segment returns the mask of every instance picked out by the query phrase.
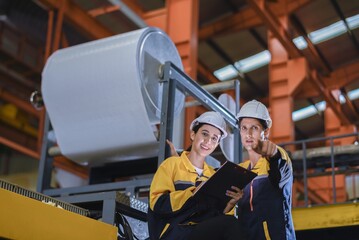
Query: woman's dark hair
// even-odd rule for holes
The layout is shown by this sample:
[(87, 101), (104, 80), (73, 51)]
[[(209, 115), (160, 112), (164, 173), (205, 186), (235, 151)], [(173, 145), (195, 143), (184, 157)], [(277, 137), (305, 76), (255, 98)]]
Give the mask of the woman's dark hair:
[[(200, 123), (196, 125), (192, 128), (192, 132), (193, 130), (196, 134), (197, 133), (200, 127), (204, 125), (204, 123)], [(191, 151), (192, 145), (192, 144), (185, 150), (187, 151)]]
[[(252, 118), (255, 119), (257, 119), (260, 123), (264, 130), (265, 130), (269, 127), (268, 126), (265, 120), (260, 119), (256, 118)], [(238, 125), (240, 126), (241, 122), (243, 119), (244, 118), (240, 118), (238, 121)]]
[(205, 123), (200, 123), (196, 125), (192, 128), (192, 132), (193, 130), (196, 134), (198, 132), (199, 128), (203, 126), (204, 124)]

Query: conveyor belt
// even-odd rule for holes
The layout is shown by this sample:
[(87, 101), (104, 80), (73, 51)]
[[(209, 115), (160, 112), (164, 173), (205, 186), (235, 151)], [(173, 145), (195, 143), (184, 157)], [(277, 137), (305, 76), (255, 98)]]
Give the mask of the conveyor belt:
[(33, 199), (47, 203), (51, 202), (64, 209), (84, 216), (89, 216), (89, 211), (80, 207), (61, 201), (50, 197), (40, 193), (32, 191), (22, 187), (5, 181), (0, 179), (0, 188), (19, 194)]

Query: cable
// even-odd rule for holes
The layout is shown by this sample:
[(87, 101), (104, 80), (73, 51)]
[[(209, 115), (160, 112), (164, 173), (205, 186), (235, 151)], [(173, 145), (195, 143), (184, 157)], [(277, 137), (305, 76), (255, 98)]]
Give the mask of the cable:
[(134, 238), (131, 228), (126, 218), (120, 213), (116, 211), (115, 218), (115, 223), (117, 227), (118, 225), (118, 240), (134, 240), (134, 239), (138, 240), (138, 237)]

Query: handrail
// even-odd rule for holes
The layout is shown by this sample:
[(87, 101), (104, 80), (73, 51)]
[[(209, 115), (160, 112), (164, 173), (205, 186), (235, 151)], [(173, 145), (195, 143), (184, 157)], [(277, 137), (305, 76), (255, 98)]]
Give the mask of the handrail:
[[(359, 148), (358, 141), (355, 141), (351, 147), (343, 147), (348, 145), (338, 146), (334, 146), (334, 140), (338, 139), (342, 139), (348, 137), (356, 137), (356, 139), (359, 139), (359, 132), (354, 132), (354, 133), (338, 135), (336, 136), (320, 137), (302, 140), (280, 143), (282, 144), (278, 144), (284, 148), (291, 145), (296, 145), (302, 150), (298, 150), (293, 153), (292, 158), (293, 164), (296, 163), (296, 159), (301, 159), (303, 167), (302, 168), (302, 176), (294, 176), (296, 177), (295, 181), (300, 181), (302, 177), (304, 188), (304, 202), (305, 208), (312, 204), (309, 200), (309, 193), (310, 187), (308, 186), (309, 182), (308, 178), (316, 176), (313, 174), (308, 174), (308, 170), (314, 165), (309, 166), (310, 161), (314, 161), (318, 162), (320, 157), (323, 159), (330, 160), (330, 165), (327, 166), (324, 164), (320, 167), (330, 169), (331, 181), (332, 186), (331, 192), (332, 192), (330, 197), (333, 204), (337, 203), (337, 190), (336, 175), (348, 173), (351, 174), (359, 174), (359, 169), (350, 169), (347, 171), (338, 171), (338, 167), (340, 162), (336, 156), (343, 154), (358, 154), (359, 159)], [(329, 143), (329, 146), (325, 147), (313, 148), (308, 148), (308, 143), (320, 142), (323, 141), (325, 145)], [(359, 166), (359, 161), (353, 160), (357, 163), (354, 163), (354, 168)], [(353, 192), (355, 193), (355, 182), (354, 180)], [(329, 153), (324, 150), (330, 150)]]

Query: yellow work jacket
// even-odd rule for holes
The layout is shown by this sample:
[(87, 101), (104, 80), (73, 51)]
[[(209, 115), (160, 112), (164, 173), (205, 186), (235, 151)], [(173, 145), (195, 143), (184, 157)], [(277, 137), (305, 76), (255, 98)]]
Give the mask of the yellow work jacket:
[(212, 199), (198, 199), (193, 197), (193, 190), (201, 181), (205, 181), (216, 172), (214, 169), (205, 163), (202, 175), (199, 176), (187, 156), (188, 152), (184, 151), (180, 157), (171, 157), (162, 162), (155, 174), (150, 188), (148, 218), (148, 224), (151, 239), (177, 239), (175, 240), (185, 239), (191, 230), (191, 226), (211, 217), (217, 216), (223, 213), (216, 208), (216, 202)]

